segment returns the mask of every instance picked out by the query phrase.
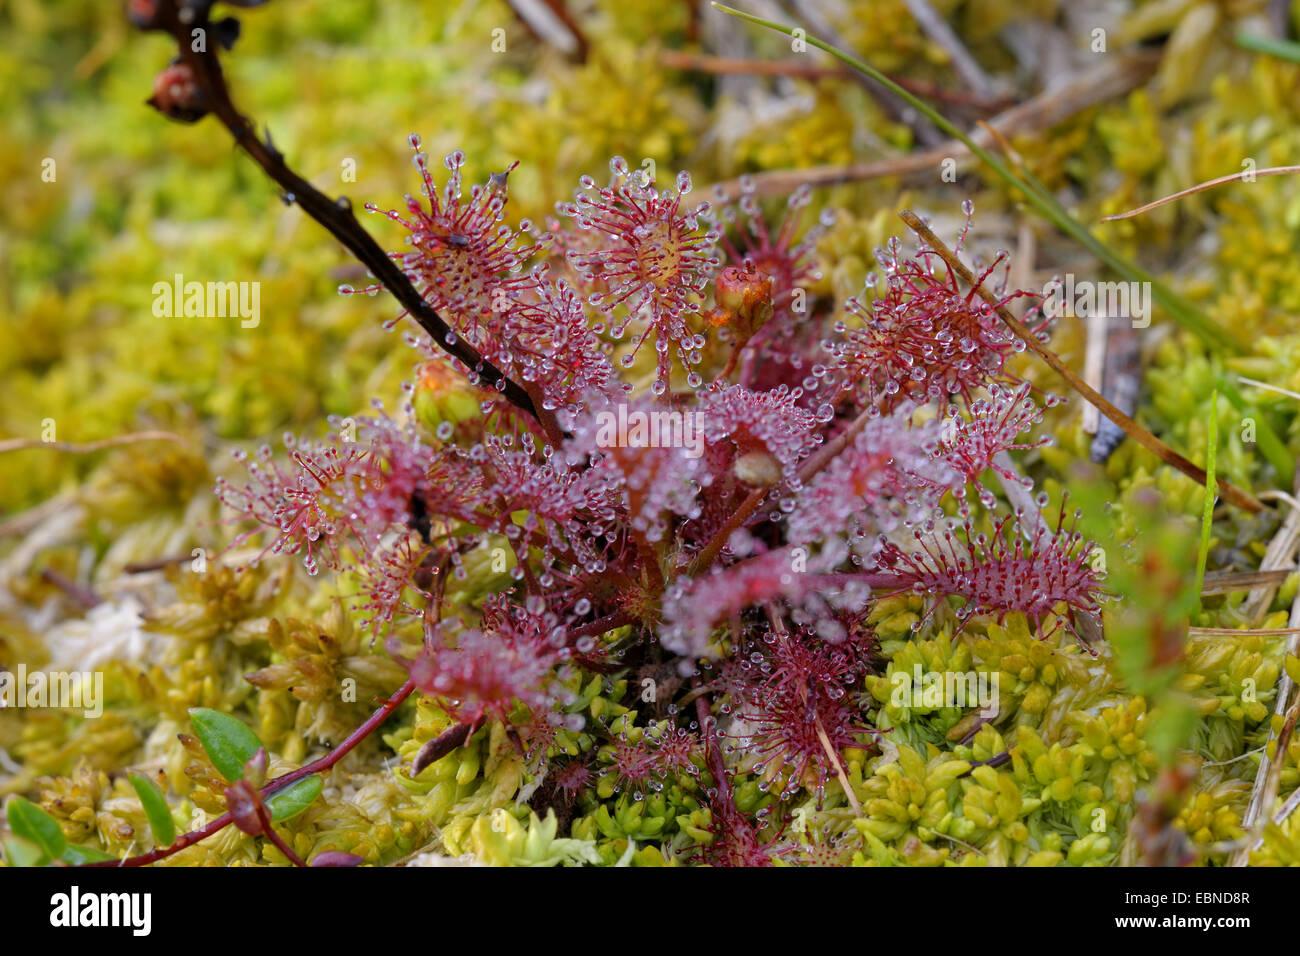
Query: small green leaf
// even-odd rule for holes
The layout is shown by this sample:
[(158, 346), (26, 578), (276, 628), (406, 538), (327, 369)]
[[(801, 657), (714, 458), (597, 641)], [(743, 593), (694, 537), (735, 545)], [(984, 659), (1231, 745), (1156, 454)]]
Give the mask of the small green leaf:
[(6, 864), (10, 867), (32, 867), (41, 866), (49, 862), (49, 858), (38, 845), (29, 840), (12, 835), (4, 838), (0, 842), (3, 847)]
[(243, 778), (244, 766), (262, 745), (255, 733), (240, 720), (217, 711), (205, 708), (194, 708), (189, 711), (194, 730), (212, 763), (225, 779), (233, 783)]
[(66, 839), (58, 822), (44, 810), (24, 798), (15, 796), (9, 802), (7, 809), (7, 819), (14, 834), (36, 844), (50, 860), (62, 857), (67, 846)]
[(74, 845), (67, 848), (62, 858), (64, 862), (73, 865), (81, 865), (100, 862), (117, 861), (119, 858), (93, 847), (76, 846)]
[(321, 777), (315, 773), (299, 780), (273, 795), (266, 800), (266, 805), (270, 812), (273, 822), (282, 822), (291, 819), (306, 810), (320, 795), (323, 785)]
[(175, 839), (175, 825), (167, 803), (161, 791), (152, 780), (141, 774), (130, 774), (129, 779), (141, 801), (152, 831), (156, 846), (161, 847), (171, 846)]

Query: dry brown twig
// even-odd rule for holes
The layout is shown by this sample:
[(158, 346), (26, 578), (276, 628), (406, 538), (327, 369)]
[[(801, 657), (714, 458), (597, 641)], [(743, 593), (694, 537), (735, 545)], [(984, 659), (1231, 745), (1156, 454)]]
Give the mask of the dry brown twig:
[[(1110, 57), (1100, 66), (1081, 74), (1066, 87), (1041, 94), (1001, 113), (989, 121), (989, 125), (1006, 136), (1047, 129), (1094, 105), (1130, 92), (1153, 74), (1159, 59), (1158, 52), (1143, 52)], [(954, 159), (960, 165), (970, 160), (966, 146), (950, 140), (928, 150), (869, 163), (857, 163), (844, 166), (822, 166), (799, 170), (785, 170), (754, 174), (749, 177), (759, 197), (786, 195), (805, 184), (815, 187), (832, 186), (890, 176), (903, 176), (936, 170), (945, 159)], [(740, 179), (723, 181), (715, 187), (724, 199), (736, 199), (742, 191)], [(977, 129), (971, 137), (982, 146), (989, 146), (993, 139), (986, 130)]]
[(1256, 178), (1300, 173), (1300, 166), (1269, 167), (1261, 169), (1247, 170), (1205, 181), (1130, 210), (1104, 217), (1101, 222), (1110, 222), (1130, 219), (1184, 198), (1226, 184), (1238, 181), (1253, 182)]
[(0, 440), (0, 453), (33, 449), (47, 449), (76, 454), (88, 454), (107, 449), (148, 442), (166, 442), (182, 444), (187, 440), (182, 436), (168, 431), (142, 431), (86, 442), (45, 441), (40, 439), (10, 439)]
[[(1300, 567), (1289, 567), (1247, 572), (1207, 572), (1201, 592), (1202, 596), (1218, 595), (1251, 589), (1251, 595), (1264, 592), (1275, 594), (1278, 586), (1288, 577), (1300, 569)], [(1252, 619), (1247, 614), (1247, 621)]]
[[(826, 79), (845, 80), (857, 75), (846, 67), (817, 65), (793, 60), (770, 60), (745, 57), (729, 57), (695, 53), (679, 50), (664, 50), (659, 55), (660, 64), (671, 69), (725, 76), (738, 75), (800, 79), (812, 81)], [(951, 89), (905, 77), (891, 76), (893, 80), (910, 92), (957, 107), (963, 107), (984, 112), (995, 112), (1009, 108), (1017, 102), (1012, 96), (983, 96), (965, 90)]]

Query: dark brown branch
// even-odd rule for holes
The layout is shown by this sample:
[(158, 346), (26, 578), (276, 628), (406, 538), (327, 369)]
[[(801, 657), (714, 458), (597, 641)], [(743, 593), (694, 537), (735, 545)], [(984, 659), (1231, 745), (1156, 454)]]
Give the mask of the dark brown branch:
[[(346, 247), (395, 298), (431, 337), (437, 345), (478, 375), (480, 382), (538, 421), (552, 442), (558, 442), (561, 433), (552, 416), (537, 406), (527, 392), (480, 355), (463, 337), (453, 331), (413, 285), (399, 267), (359, 223), (346, 196), (333, 201), (287, 165), (283, 155), (270, 140), (258, 137), (253, 122), (239, 111), (232, 100), (217, 52), (217, 33), (206, 11), (186, 10), (193, 15), (188, 21), (182, 19), (178, 0), (169, 0), (160, 4), (151, 27), (168, 33), (176, 39), (181, 60), (192, 70), (203, 95), (202, 106), (218, 118), (239, 145), (283, 191), (286, 201), (297, 205)], [(191, 38), (194, 30), (205, 30), (205, 51), (194, 51)]]

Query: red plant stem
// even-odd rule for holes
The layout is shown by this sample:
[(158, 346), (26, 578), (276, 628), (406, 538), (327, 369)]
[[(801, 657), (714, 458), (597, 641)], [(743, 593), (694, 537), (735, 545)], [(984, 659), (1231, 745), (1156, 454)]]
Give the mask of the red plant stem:
[(409, 679), (342, 742), (329, 753), (314, 761), (269, 782), (263, 792), (269, 795), (302, 778), (330, 769), (388, 719), (392, 714), (415, 690), (415, 683)]
[(706, 741), (706, 759), (710, 772), (715, 778), (716, 787), (722, 799), (729, 802), (732, 798), (731, 786), (721, 752), (717, 745), (716, 732), (707, 695), (702, 694), (695, 700), (697, 718)]
[[(306, 765), (272, 780), (261, 791), (263, 796), (269, 796), (304, 777), (330, 769), (391, 716), (394, 711), (416, 690), (413, 681), (408, 680), (365, 721), (331, 752)], [(143, 866), (171, 856), (222, 830), (234, 821), (228, 812), (216, 818), (198, 829), (182, 835), (172, 845), (120, 861), (104, 861), (83, 865), (92, 867)], [(575, 629), (571, 636), (578, 637), (603, 633), (632, 622), (631, 616), (621, 611), (605, 616)], [(451, 726), (440, 738), (453, 739), (467, 735), (469, 724)]]
[(632, 623), (633, 618), (628, 612), (618, 611), (604, 616), (572, 630), (569, 635), (570, 639), (603, 634), (618, 627)]
[[(331, 752), (306, 765), (268, 782), (261, 790), (262, 797), (269, 796), (304, 777), (330, 769), (391, 716), (394, 711), (411, 695), (415, 688), (414, 681), (408, 680), (365, 721)], [(157, 848), (147, 853), (119, 861), (103, 861), (82, 865), (96, 868), (145, 866), (171, 856), (222, 830), (233, 822), (232, 816), (227, 812), (198, 829), (184, 834), (168, 847)], [(292, 851), (281, 846), (276, 837), (270, 835), (270, 828), (267, 824), (268, 837), (293, 860)], [(303, 865), (300, 859), (296, 865)]]
[(148, 853), (118, 861), (111, 860), (82, 864), (82, 866), (89, 868), (130, 867), (144, 866), (173, 855), (220, 831), (233, 822), (232, 816), (227, 813), (213, 819), (202, 827), (184, 834), (168, 847), (156, 849)]
[(284, 192), (285, 196), (328, 231), (361, 262), (433, 339), (434, 343), (476, 373), (484, 387), (496, 391), (539, 423), (552, 444), (558, 445), (563, 435), (553, 414), (537, 406), (524, 388), (504, 375), (461, 336), (455, 334), (390, 257), (358, 221), (346, 196), (333, 201), (287, 165), (283, 155), (270, 141), (258, 137), (254, 123), (242, 114), (233, 103), (216, 50), (217, 44), (210, 40), (205, 51), (194, 51), (191, 37), (194, 30), (214, 35), (206, 10), (182, 21), (178, 1), (160, 2), (154, 23), (177, 40), (179, 57), (191, 68), (204, 96), (204, 105), (227, 129), (238, 144)]
[(259, 799), (257, 809), (258, 817), (263, 829), (263, 834), (296, 867), (305, 868), (306, 864), (275, 830), (270, 817), (264, 804)]

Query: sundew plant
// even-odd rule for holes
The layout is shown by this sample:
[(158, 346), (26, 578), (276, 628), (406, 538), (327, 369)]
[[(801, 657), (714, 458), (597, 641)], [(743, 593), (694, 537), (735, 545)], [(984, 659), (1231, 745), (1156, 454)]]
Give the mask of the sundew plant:
[(0, 2), (6, 138), (0, 379), (0, 852), (6, 866), (1270, 866), (1300, 863), (1300, 613), (1294, 459), (1300, 448), (1300, 286), (1290, 265), (1297, 221), (1297, 20), (1264, 5), (846, 0), (755, 4), (752, 12), (699, 2), (406, 3), (176, 0), (42, 3)]

